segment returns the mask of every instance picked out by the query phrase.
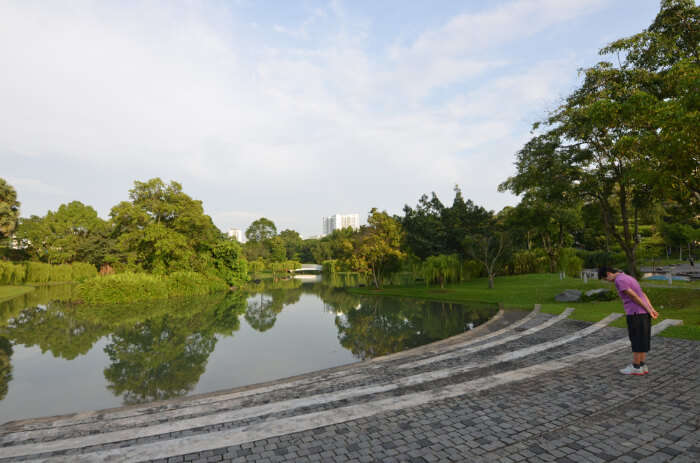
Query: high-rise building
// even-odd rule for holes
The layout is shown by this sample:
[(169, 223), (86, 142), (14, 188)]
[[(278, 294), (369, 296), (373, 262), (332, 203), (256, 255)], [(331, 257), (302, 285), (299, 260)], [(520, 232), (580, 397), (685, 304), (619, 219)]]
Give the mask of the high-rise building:
[(244, 237), (243, 233), (241, 229), (233, 228), (227, 232), (227, 236), (235, 238), (239, 243), (243, 243), (244, 241)]
[(335, 230), (343, 229), (349, 227), (355, 230), (359, 229), (360, 221), (359, 214), (336, 214), (327, 217), (323, 217), (323, 230), (322, 235), (324, 236), (330, 234)]

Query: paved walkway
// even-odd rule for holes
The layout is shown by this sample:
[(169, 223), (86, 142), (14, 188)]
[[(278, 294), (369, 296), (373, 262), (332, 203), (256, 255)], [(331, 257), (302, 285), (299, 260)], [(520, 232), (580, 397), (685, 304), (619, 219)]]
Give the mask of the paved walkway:
[[(700, 342), (654, 338), (650, 358), (650, 375), (629, 378), (616, 372), (630, 361), (629, 345), (625, 330), (607, 327), (614, 315), (594, 324), (570, 320), (571, 309), (556, 317), (534, 311), (530, 313), (506, 311), (484, 327), (448, 340), (379, 359), (251, 387), (154, 404), (9, 423), (0, 427), (0, 461), (59, 461), (266, 462), (398, 462), (469, 461), (658, 462), (700, 462)], [(670, 324), (667, 320), (654, 327), (657, 333)]]

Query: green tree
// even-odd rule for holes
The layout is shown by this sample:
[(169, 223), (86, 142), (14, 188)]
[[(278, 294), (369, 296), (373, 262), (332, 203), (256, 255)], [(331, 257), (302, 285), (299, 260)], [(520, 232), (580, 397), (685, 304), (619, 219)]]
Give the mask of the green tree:
[(251, 223), (251, 224), (246, 231), (245, 234), (248, 241), (260, 243), (268, 240), (277, 235), (277, 230), (274, 222), (264, 217), (263, 217)]
[(441, 288), (444, 288), (445, 283), (458, 281), (460, 273), (460, 261), (458, 255), (439, 255), (437, 256), (430, 256), (423, 262), (422, 271), (423, 277), (427, 285), (433, 282), (438, 282)]
[(168, 273), (179, 270), (192, 270), (204, 273), (211, 264), (211, 251), (214, 245), (223, 239), (223, 235), (216, 227), (209, 216), (204, 214), (201, 201), (194, 200), (184, 193), (180, 184), (174, 181), (167, 185), (158, 177), (145, 182), (136, 181), (129, 193), (130, 202), (124, 201), (113, 207), (110, 213), (114, 226), (113, 233), (118, 239), (117, 247), (122, 254), (122, 259), (135, 267), (157, 273)]
[(219, 242), (212, 247), (213, 263), (218, 275), (229, 285), (236, 285), (248, 280), (248, 268), (247, 261), (242, 256), (242, 252), (241, 247), (235, 239), (227, 239)]
[(280, 239), (283, 241), (286, 251), (286, 255), (288, 259), (296, 260), (300, 260), (301, 253), (303, 245), (303, 240), (297, 231), (287, 229), (280, 232), (279, 235)]
[(517, 194), (534, 190), (550, 198), (566, 184), (569, 193), (585, 201), (594, 201), (598, 203), (607, 233), (625, 252), (629, 272), (636, 272), (637, 220), (640, 210), (650, 208), (654, 200), (671, 191), (687, 198), (698, 198), (698, 128), (699, 123), (697, 82), (700, 78), (698, 63), (698, 22), (700, 9), (690, 0), (663, 0), (659, 14), (649, 29), (630, 38), (618, 40), (602, 50), (601, 54), (625, 53), (618, 67), (609, 62), (601, 62), (585, 71), (584, 81), (545, 122), (546, 130), (529, 141), (518, 154), (516, 176), (508, 180), (509, 188)]
[(9, 237), (15, 229), (19, 215), (19, 210), (20, 204), (17, 200), (17, 195), (15, 189), (2, 178), (0, 178), (0, 239)]
[(363, 228), (359, 235), (359, 242), (356, 255), (366, 263), (376, 288), (380, 288), (386, 276), (398, 270), (400, 266), (400, 261), (405, 255), (401, 248), (403, 234), (400, 223), (385, 212), (380, 212), (374, 207), (370, 212), (368, 219), (368, 226)]

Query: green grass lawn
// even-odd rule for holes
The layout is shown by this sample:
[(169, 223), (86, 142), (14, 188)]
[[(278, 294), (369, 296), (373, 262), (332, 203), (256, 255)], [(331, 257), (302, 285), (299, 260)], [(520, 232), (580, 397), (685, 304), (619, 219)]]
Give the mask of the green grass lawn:
[[(496, 277), (494, 289), (489, 290), (485, 278), (448, 286), (446, 288), (418, 286), (386, 287), (380, 290), (368, 288), (354, 288), (348, 290), (356, 294), (376, 294), (448, 301), (457, 303), (475, 301), (481, 302), (502, 303), (506, 309), (516, 309), (531, 310), (537, 302), (541, 304), (543, 313), (559, 314), (568, 306), (576, 309), (570, 318), (592, 322), (598, 321), (613, 312), (623, 312), (621, 300), (595, 302), (559, 303), (554, 300), (555, 296), (566, 289), (577, 289), (585, 291), (596, 288), (609, 288), (614, 290), (614, 284), (594, 280), (585, 285), (582, 280), (570, 278), (562, 280), (556, 274), (531, 274), (525, 275)], [(643, 288), (654, 306), (660, 313), (657, 322), (665, 318), (682, 319), (685, 326), (667, 328), (661, 335), (678, 338), (700, 340), (700, 292), (696, 289), (674, 285), (667, 288), (649, 287), (643, 282)], [(611, 326), (625, 327), (624, 317), (614, 322)]]
[(34, 290), (35, 288), (31, 286), (0, 286), (0, 302), (11, 299)]

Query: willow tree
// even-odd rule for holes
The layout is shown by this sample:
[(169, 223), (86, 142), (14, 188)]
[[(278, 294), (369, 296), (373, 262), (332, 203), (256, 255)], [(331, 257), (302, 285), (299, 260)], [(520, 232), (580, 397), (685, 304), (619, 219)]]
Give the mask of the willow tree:
[(433, 282), (439, 282), (441, 288), (444, 288), (445, 283), (457, 281), (460, 275), (460, 268), (461, 264), (458, 255), (439, 255), (435, 256), (430, 256), (423, 262), (422, 269), (423, 277), (427, 285)]

